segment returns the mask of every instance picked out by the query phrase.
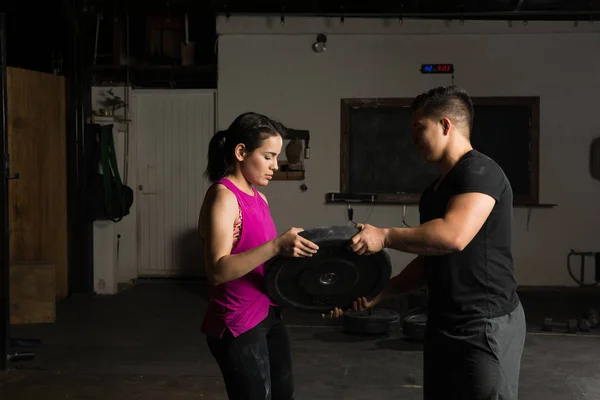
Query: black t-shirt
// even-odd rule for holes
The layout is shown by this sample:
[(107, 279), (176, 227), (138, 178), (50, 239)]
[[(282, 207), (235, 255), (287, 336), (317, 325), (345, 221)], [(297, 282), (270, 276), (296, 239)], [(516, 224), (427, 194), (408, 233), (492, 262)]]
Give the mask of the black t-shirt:
[(492, 318), (510, 313), (519, 303), (511, 248), (513, 197), (512, 188), (502, 169), (490, 158), (475, 150), (471, 150), (463, 156), (449, 172), (435, 191), (436, 179), (423, 193), (419, 206), (421, 224), (444, 216), (450, 200), (453, 196), (469, 192), (479, 192), (489, 195), (495, 199), (496, 203), (490, 215), (480, 230), (473, 239), (462, 251), (443, 255), (425, 257), (425, 270), (429, 295), (428, 320), (432, 326), (443, 327), (452, 327), (478, 318)]

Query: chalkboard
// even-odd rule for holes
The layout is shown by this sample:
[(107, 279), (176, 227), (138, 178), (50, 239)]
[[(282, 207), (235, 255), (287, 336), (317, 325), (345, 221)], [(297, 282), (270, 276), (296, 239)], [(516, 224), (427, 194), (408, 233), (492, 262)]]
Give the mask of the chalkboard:
[[(439, 174), (439, 167), (421, 159), (412, 141), (411, 112), (410, 107), (411, 99), (346, 99), (342, 101), (341, 166), (341, 192), (357, 194), (366, 193), (378, 195), (379, 201), (395, 203), (416, 203), (422, 192)], [(539, 98), (473, 98), (475, 109), (474, 127), (470, 137), (474, 148), (492, 158), (502, 167), (512, 186), (516, 203), (531, 204), (538, 203), (538, 186)]]

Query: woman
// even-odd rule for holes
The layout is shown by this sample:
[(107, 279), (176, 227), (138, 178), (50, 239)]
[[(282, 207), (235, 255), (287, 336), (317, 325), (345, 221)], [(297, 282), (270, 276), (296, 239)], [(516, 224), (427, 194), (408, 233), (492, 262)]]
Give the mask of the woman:
[(201, 329), (207, 336), (208, 346), (222, 371), (229, 399), (294, 399), (293, 374), (289, 338), (278, 308), (268, 297), (264, 283), (264, 263), (278, 255), (297, 257), (311, 257), (319, 249), (316, 245), (298, 235), (303, 229), (292, 228), (278, 237), (271, 217), (266, 197), (254, 186), (266, 186), (277, 169), (277, 157), (282, 149), (284, 126), (260, 114), (244, 113), (236, 118), (227, 130), (218, 132), (210, 141), (206, 174), (213, 184), (207, 192), (199, 217), (199, 231), (204, 243), (206, 273), (211, 284), (209, 305)]

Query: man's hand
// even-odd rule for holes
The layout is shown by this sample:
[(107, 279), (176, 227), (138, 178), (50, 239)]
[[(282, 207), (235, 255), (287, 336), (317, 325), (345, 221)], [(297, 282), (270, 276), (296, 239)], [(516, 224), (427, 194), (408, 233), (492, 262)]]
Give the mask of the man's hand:
[[(373, 301), (368, 301), (365, 297), (361, 297), (354, 301), (353, 300), (352, 309), (347, 310), (348, 312), (355, 311), (353, 312), (363, 311), (369, 308), (374, 306), (375, 302)], [(344, 311), (337, 307), (327, 313), (328, 314), (322, 314), (322, 318), (329, 319), (338, 318), (342, 316)]]
[(378, 252), (384, 249), (385, 245), (385, 238), (386, 234), (384, 229), (374, 227), (374, 226), (366, 224), (358, 224), (356, 225), (361, 231), (352, 238), (350, 242), (350, 249), (359, 255), (370, 255)]

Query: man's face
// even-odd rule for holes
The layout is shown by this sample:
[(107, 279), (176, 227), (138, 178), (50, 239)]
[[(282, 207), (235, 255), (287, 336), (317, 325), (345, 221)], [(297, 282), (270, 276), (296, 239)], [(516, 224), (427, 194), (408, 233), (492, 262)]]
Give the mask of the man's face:
[(413, 115), (413, 142), (422, 158), (429, 162), (438, 162), (442, 157), (445, 151), (448, 139), (445, 127), (442, 120), (435, 120), (430, 117), (425, 116), (418, 112)]

